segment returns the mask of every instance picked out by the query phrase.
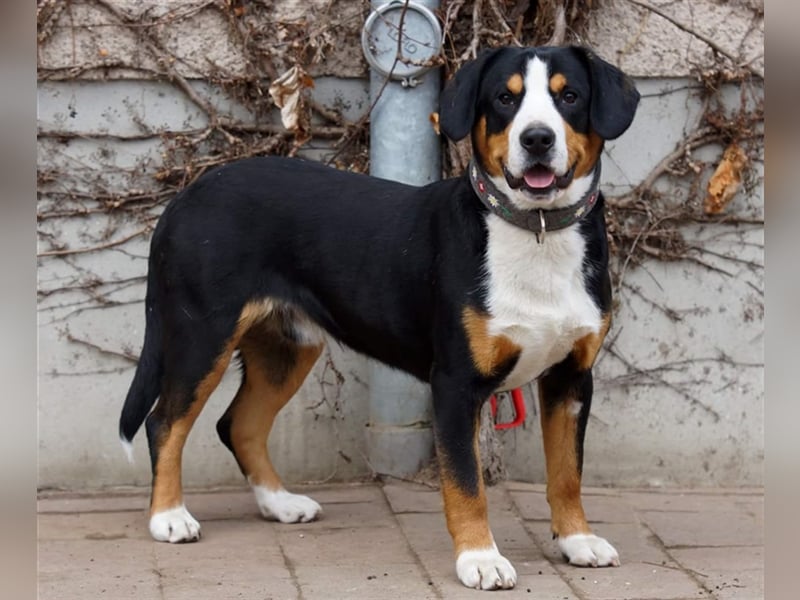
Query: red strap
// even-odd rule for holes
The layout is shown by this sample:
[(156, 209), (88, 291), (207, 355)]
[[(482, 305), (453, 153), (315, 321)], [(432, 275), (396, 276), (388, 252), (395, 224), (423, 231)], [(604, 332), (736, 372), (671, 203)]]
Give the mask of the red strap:
[[(523, 424), (526, 416), (526, 409), (524, 399), (524, 395), (521, 388), (516, 388), (510, 391), (515, 414), (514, 418), (511, 422), (499, 423), (495, 422), (494, 426), (496, 430), (501, 430), (513, 428)], [(496, 419), (497, 411), (497, 399), (495, 395), (490, 396), (490, 404), (493, 419)]]

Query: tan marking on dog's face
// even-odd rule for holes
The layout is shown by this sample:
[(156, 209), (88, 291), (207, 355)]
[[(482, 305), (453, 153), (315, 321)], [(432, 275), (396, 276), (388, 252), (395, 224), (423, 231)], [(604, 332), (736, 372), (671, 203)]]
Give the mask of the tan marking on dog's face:
[(568, 398), (561, 399), (553, 408), (547, 405), (540, 382), (539, 389), (541, 422), (546, 461), (547, 479), (547, 499), (551, 509), (551, 526), (553, 534), (562, 537), (578, 533), (590, 533), (591, 531), (586, 519), (581, 500), (581, 483), (576, 446), (577, 426), (577, 416), (570, 407), (572, 399)]
[(576, 165), (574, 175), (575, 179), (585, 176), (591, 171), (598, 161), (603, 145), (603, 140), (595, 133), (591, 131), (587, 134), (576, 133), (569, 124), (565, 120), (564, 125), (566, 135), (566, 142), (568, 154), (568, 165)]
[(521, 74), (518, 73), (511, 76), (507, 82), (506, 86), (509, 91), (513, 94), (518, 95), (522, 93), (524, 86), (524, 80)]
[(578, 365), (581, 370), (588, 370), (592, 367), (606, 335), (610, 327), (611, 318), (610, 313), (603, 315), (600, 331), (597, 333), (592, 333), (587, 335), (575, 342), (572, 352)]
[(486, 117), (481, 117), (478, 122), (473, 133), (473, 137), (477, 152), (480, 156), (482, 165), (485, 171), (490, 175), (496, 177), (503, 177), (503, 165), (507, 162), (509, 144), (508, 139), (508, 134), (511, 126), (511, 122), (502, 132), (491, 135), (487, 135), (486, 130)]
[(476, 458), (478, 487), (477, 494), (473, 495), (464, 490), (450, 473), (447, 467), (448, 460), (440, 446), (437, 452), (442, 458), (439, 463), (440, 467), (441, 488), (448, 530), (453, 540), (456, 555), (466, 550), (486, 549), (492, 546), (493, 540), (488, 521), (488, 512), (487, 503), (480, 464), (480, 456), (478, 444), (479, 419), (476, 420), (474, 429), (475, 433), (472, 443), (472, 450)]
[(559, 94), (563, 90), (567, 83), (567, 79), (564, 75), (560, 73), (556, 73), (550, 78), (549, 83), (549, 87), (550, 91), (554, 94)]
[(469, 343), (470, 349), (475, 367), (484, 376), (494, 375), (499, 367), (521, 353), (521, 348), (507, 337), (502, 335), (493, 336), (488, 333), (488, 317), (479, 313), (471, 307), (465, 307), (462, 314), (462, 320)]

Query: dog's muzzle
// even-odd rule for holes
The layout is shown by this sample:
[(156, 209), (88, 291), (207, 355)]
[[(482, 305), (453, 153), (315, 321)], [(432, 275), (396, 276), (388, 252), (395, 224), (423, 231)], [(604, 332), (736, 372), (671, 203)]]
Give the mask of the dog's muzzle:
[(519, 137), (519, 143), (527, 155), (526, 167), (518, 177), (514, 175), (504, 166), (504, 175), (509, 186), (513, 189), (521, 189), (536, 195), (547, 195), (555, 189), (564, 189), (571, 184), (574, 172), (574, 166), (560, 176), (549, 166), (552, 160), (552, 155), (556, 140), (556, 135), (552, 128), (538, 124), (523, 130)]

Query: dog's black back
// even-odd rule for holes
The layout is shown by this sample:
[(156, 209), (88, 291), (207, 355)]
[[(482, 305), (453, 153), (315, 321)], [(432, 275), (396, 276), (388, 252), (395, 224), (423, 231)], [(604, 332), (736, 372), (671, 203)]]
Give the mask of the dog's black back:
[(449, 304), (481, 303), (482, 286), (476, 280), (485, 250), (484, 208), (476, 199), (467, 181), (458, 177), (421, 188), (336, 170), (311, 161), (271, 157), (246, 159), (212, 170), (177, 197), (166, 209), (152, 238), (151, 267), (163, 280), (153, 299), (159, 307), (168, 307), (181, 319), (202, 321), (212, 314), (234, 323), (246, 302), (261, 298), (275, 298), (297, 308), (347, 346), (427, 381), (433, 356), (432, 329), (435, 307), (443, 301)]

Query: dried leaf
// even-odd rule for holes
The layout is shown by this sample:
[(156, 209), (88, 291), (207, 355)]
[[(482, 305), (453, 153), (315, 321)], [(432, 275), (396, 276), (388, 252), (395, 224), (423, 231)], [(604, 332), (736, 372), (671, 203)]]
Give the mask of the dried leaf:
[(437, 135), (440, 135), (440, 120), (438, 112), (432, 112), (429, 116), (429, 120), (431, 123), (434, 130)]
[(306, 88), (313, 87), (313, 80), (299, 65), (295, 65), (276, 79), (269, 87), (269, 93), (275, 103), (281, 110), (281, 120), (284, 127), (302, 137), (307, 133), (309, 124), (309, 118), (308, 113), (305, 109), (305, 104), (302, 92)]
[(742, 178), (742, 172), (749, 161), (743, 149), (734, 142), (729, 145), (724, 152), (720, 163), (709, 181), (707, 189), (707, 195), (704, 202), (704, 213), (709, 214), (719, 214), (735, 195), (741, 186)]

